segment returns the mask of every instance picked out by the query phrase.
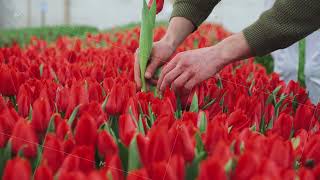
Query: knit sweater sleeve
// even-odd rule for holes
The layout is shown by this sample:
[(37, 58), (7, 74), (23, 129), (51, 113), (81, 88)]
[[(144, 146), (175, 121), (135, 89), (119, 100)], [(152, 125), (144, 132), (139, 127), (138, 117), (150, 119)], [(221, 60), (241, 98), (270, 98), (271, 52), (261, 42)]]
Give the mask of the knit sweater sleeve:
[(259, 56), (264, 55), (278, 49), (286, 48), (287, 47), (310, 34), (320, 28), (320, 0), (277, 0), (274, 5), (271, 9), (263, 13), (260, 17), (255, 23), (248, 27), (243, 31), (245, 37), (251, 49), (251, 53), (255, 56)]
[(173, 5), (173, 11), (171, 17), (171, 18), (176, 17), (184, 17), (189, 20), (193, 23), (195, 27), (198, 27), (209, 15), (212, 11), (215, 6), (221, 1), (219, 0), (175, 0), (175, 1)]

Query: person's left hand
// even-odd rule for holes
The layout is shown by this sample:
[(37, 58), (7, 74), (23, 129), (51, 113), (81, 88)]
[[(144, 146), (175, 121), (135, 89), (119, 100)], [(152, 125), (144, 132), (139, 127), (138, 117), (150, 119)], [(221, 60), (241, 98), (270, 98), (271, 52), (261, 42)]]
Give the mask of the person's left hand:
[(163, 93), (167, 86), (171, 86), (174, 91), (183, 96), (191, 92), (192, 89), (199, 83), (211, 77), (222, 68), (224, 63), (219, 57), (219, 52), (216, 52), (213, 47), (209, 47), (193, 50), (187, 51), (177, 54), (163, 69), (159, 78), (157, 85), (160, 94), (164, 94)]

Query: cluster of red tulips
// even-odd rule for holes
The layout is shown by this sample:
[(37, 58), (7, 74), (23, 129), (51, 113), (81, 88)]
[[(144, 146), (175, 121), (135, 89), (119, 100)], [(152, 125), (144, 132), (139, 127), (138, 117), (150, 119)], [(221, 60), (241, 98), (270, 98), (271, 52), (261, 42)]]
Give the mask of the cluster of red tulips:
[[(161, 98), (153, 91), (146, 93), (137, 92), (133, 77), (134, 53), (138, 46), (140, 29), (134, 28), (129, 30), (93, 35), (88, 34), (85, 39), (61, 37), (54, 44), (33, 38), (28, 46), (22, 48), (17, 45), (7, 48), (0, 48), (0, 146), (0, 172), (3, 180), (52, 180), (101, 179), (120, 180), (127, 179), (132, 180), (149, 179), (170, 180), (197, 179), (201, 180), (218, 179), (320, 179), (320, 135), (319, 131), (320, 107), (311, 103), (305, 90), (293, 81), (286, 86), (277, 74), (267, 75), (265, 69), (251, 59), (227, 66), (220, 73), (196, 87), (186, 102), (182, 104), (179, 96), (168, 88)], [(202, 26), (195, 32), (179, 47), (178, 52), (212, 45), (230, 34), (219, 26), (207, 24)], [(157, 27), (153, 40), (159, 40), (165, 33), (165, 27)]]

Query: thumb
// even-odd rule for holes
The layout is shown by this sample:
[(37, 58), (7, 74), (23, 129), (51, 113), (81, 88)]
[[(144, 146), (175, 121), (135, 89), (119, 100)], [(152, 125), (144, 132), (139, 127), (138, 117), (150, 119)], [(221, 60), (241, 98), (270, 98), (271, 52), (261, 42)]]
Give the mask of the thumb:
[(145, 78), (150, 79), (151, 79), (158, 67), (160, 66), (161, 62), (159, 59), (152, 59), (146, 70), (145, 77)]

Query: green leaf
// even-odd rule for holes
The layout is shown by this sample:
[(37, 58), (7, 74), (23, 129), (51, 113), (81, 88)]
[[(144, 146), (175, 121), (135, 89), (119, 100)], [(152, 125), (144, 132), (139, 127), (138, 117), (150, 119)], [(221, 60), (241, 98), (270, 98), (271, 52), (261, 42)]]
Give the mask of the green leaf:
[(265, 116), (263, 115), (261, 118), (260, 126), (259, 129), (261, 134), (264, 134), (266, 130), (265, 120)]
[(118, 116), (110, 116), (110, 121), (109, 119), (110, 125), (110, 127), (113, 131), (116, 138), (117, 140), (119, 137), (119, 129)]
[(8, 160), (10, 160), (12, 155), (12, 150), (11, 141), (9, 140), (6, 145), (5, 148), (0, 149), (0, 177), (2, 177), (3, 171)]
[(55, 81), (55, 83), (59, 84), (59, 80), (57, 75), (55, 71), (51, 68), (50, 70), (51, 74), (53, 77)]
[(204, 105), (202, 109), (205, 110), (211, 106), (212, 104), (216, 102), (216, 98), (211, 99), (206, 105)]
[(72, 126), (72, 125), (75, 119), (80, 107), (80, 105), (78, 105), (73, 111), (68, 121), (68, 124), (71, 128)]
[(252, 131), (256, 131), (256, 124), (254, 124), (254, 125), (250, 127), (251, 132)]
[(101, 106), (102, 110), (105, 112), (106, 105), (108, 100), (109, 95), (107, 95)]
[(125, 145), (120, 142), (118, 142), (119, 153), (119, 157), (120, 157), (123, 169), (123, 170), (126, 174), (128, 171), (127, 172), (128, 168), (128, 152), (129, 152), (127, 147), (125, 147)]
[(232, 158), (230, 159), (228, 159), (230, 160), (226, 163), (224, 168), (226, 173), (228, 173), (228, 174), (235, 169), (236, 165), (236, 161)]
[(50, 119), (48, 126), (47, 133), (45, 134), (51, 133), (49, 132), (54, 132), (55, 130), (54, 117), (58, 114), (53, 114)]
[(148, 61), (152, 50), (153, 38), (153, 30), (155, 25), (156, 11), (156, 4), (154, 0), (150, 10), (149, 9), (147, 4), (145, 0), (143, 0), (142, 16), (141, 27), (140, 36), (140, 40), (139, 44), (140, 44), (139, 50), (140, 70), (141, 79), (142, 85), (142, 91), (146, 92), (146, 84), (145, 77), (144, 77)]
[(150, 119), (150, 126), (151, 128), (154, 123), (156, 118), (152, 110), (151, 104), (149, 102), (148, 106), (148, 110)]
[[(129, 114), (134, 121), (135, 124), (138, 125), (136, 122), (138, 122), (138, 121), (135, 116), (134, 116), (132, 111), (132, 107), (130, 105), (129, 110)], [(140, 118), (140, 117), (139, 116), (139, 118)]]
[(132, 140), (129, 147), (128, 162), (128, 170), (129, 172), (133, 170), (138, 169), (141, 167), (140, 157), (138, 149), (137, 141), (136, 140), (136, 135)]
[(139, 116), (138, 127), (138, 132), (139, 132), (144, 135), (145, 135), (144, 127), (143, 124), (141, 115)]
[(39, 68), (40, 73), (40, 77), (42, 77), (43, 73), (44, 64), (42, 63)]
[(193, 97), (191, 105), (189, 111), (192, 112), (199, 112), (198, 97), (196, 92)]
[(205, 150), (203, 142), (201, 138), (201, 136), (199, 132), (198, 131), (195, 135), (196, 143), (196, 153), (197, 155), (202, 153), (206, 151)]
[(32, 120), (32, 112), (33, 110), (31, 105), (30, 105), (28, 118), (31, 122)]
[(180, 96), (177, 96), (177, 109), (175, 113), (175, 117), (178, 119), (180, 119), (182, 116), (182, 105)]
[(200, 162), (206, 158), (207, 154), (204, 150), (204, 146), (203, 144), (199, 133), (196, 133), (196, 142), (197, 144), (196, 155), (194, 159), (191, 164), (187, 164), (186, 167), (186, 180), (195, 180), (198, 175), (199, 168), (200, 166)]
[(297, 149), (300, 143), (300, 138), (298, 137), (294, 138), (292, 138), (291, 141), (292, 144), (294, 149)]
[(207, 125), (207, 119), (205, 113), (204, 112), (200, 114), (201, 117), (200, 118), (199, 129), (201, 133), (204, 133), (206, 131)]
[(42, 158), (42, 146), (38, 145), (40, 146), (37, 146), (37, 155), (35, 159), (33, 160), (31, 164), (32, 166), (33, 171), (35, 171), (35, 170), (38, 166)]

